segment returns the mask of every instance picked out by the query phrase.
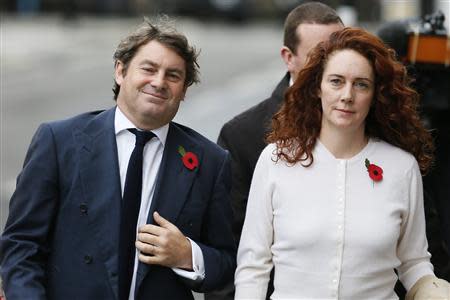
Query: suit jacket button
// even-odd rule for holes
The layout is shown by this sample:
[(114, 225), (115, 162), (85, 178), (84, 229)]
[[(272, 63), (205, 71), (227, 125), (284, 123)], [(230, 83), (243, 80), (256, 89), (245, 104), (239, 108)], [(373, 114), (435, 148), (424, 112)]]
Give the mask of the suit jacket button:
[(88, 208), (86, 204), (85, 203), (81, 203), (79, 207), (82, 214), (87, 214), (88, 210)]
[(88, 255), (85, 255), (84, 258), (84, 262), (87, 264), (91, 264), (93, 260), (92, 256)]

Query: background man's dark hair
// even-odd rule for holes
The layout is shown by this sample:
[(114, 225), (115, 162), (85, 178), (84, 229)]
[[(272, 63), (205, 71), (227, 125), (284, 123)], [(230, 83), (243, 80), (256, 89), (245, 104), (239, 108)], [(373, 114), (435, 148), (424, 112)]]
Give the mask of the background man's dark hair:
[[(168, 48), (176, 52), (186, 62), (186, 70), (185, 87), (186, 87), (199, 82), (199, 66), (197, 62), (198, 53), (196, 49), (188, 43), (187, 38), (176, 30), (170, 23), (168, 17), (161, 17), (156, 24), (153, 24), (147, 19), (132, 33), (123, 39), (119, 44), (113, 56), (115, 66), (120, 61), (124, 66), (124, 76), (126, 74), (129, 64), (140, 48), (142, 46), (151, 41), (156, 41)], [(114, 100), (116, 100), (120, 90), (120, 86), (114, 81), (113, 93), (114, 91)]]
[(300, 40), (296, 33), (297, 27), (301, 24), (307, 23), (310, 24), (325, 24), (323, 25), (339, 23), (344, 24), (340, 18), (337, 14), (335, 10), (328, 6), (322, 3), (318, 2), (308, 2), (298, 6), (291, 11), (288, 15), (285, 21), (284, 28), (284, 46), (288, 47), (296, 55), (296, 50)]

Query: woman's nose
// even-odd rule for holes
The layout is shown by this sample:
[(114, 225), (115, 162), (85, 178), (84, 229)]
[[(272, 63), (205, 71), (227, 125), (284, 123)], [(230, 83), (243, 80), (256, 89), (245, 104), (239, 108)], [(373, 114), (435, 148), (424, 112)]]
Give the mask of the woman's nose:
[(346, 84), (346, 85), (342, 90), (341, 98), (340, 100), (344, 102), (352, 102), (353, 100), (353, 88), (351, 84)]

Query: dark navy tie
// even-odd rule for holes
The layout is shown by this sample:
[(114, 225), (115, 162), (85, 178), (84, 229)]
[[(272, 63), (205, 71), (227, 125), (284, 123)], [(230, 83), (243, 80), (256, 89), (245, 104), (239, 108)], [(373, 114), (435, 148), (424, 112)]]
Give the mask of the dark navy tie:
[(134, 265), (135, 253), (136, 229), (141, 200), (142, 186), (143, 152), (145, 144), (151, 139), (155, 137), (154, 133), (147, 131), (139, 131), (136, 129), (127, 129), (136, 136), (135, 147), (131, 155), (128, 166), (127, 171), (121, 208), (120, 232), (119, 251), (119, 300), (128, 300), (132, 278)]

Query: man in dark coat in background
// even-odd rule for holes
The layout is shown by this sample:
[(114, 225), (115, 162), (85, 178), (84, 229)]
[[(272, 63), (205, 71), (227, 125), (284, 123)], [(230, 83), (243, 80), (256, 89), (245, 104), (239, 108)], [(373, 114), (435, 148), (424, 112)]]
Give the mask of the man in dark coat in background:
[[(234, 215), (233, 226), (233, 232), (237, 241), (239, 241), (244, 221), (249, 190), (254, 169), (259, 156), (266, 145), (265, 136), (271, 126), (271, 118), (278, 110), (283, 100), (285, 91), (295, 80), (299, 72), (305, 64), (308, 52), (321, 41), (327, 40), (330, 34), (345, 27), (335, 10), (320, 2), (309, 2), (298, 6), (289, 13), (285, 21), (284, 30), (284, 44), (281, 49), (281, 56), (287, 68), (287, 73), (278, 84), (270, 97), (233, 118), (222, 127), (217, 144), (230, 151), (232, 160), (232, 181), (231, 198)], [(223, 291), (216, 294), (207, 294), (205, 299), (233, 299), (231, 285), (227, 292)], [(267, 292), (269, 297), (272, 291), (272, 281)]]

